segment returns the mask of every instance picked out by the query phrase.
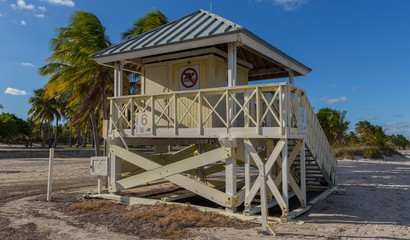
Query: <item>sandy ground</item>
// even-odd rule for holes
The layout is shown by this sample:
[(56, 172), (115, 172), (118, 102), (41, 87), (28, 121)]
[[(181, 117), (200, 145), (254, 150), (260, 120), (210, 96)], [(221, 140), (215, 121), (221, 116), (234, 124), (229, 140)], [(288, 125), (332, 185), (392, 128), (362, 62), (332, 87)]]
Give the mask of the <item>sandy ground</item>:
[[(192, 229), (192, 231), (204, 234), (206, 239), (363, 239), (410, 239), (410, 149), (403, 152), (408, 158), (397, 157), (380, 160), (359, 159), (358, 160), (339, 160), (339, 188), (346, 189), (346, 194), (334, 194), (314, 206), (309, 212), (288, 224), (274, 224), (274, 228), (278, 233), (276, 237), (260, 235), (260, 228), (244, 229), (222, 228), (200, 229)], [(62, 208), (80, 199), (86, 192), (96, 187), (96, 178), (89, 175), (88, 164), (88, 159), (55, 160), (54, 202), (49, 203), (45, 202), (48, 159), (0, 159), (0, 239), (138, 239), (137, 237), (113, 232), (105, 225), (80, 220), (71, 214), (67, 214)]]

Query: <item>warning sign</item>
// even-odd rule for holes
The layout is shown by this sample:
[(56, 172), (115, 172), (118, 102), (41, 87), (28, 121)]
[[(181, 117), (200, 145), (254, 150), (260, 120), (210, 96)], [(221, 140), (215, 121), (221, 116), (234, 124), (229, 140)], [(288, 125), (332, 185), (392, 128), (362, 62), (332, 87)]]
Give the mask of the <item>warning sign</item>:
[(188, 90), (199, 89), (200, 87), (200, 74), (199, 76), (200, 70), (200, 66), (198, 65), (190, 65), (192, 66), (188, 66), (180, 67), (179, 72), (179, 81), (180, 81), (179, 85), (179, 89), (182, 90)]

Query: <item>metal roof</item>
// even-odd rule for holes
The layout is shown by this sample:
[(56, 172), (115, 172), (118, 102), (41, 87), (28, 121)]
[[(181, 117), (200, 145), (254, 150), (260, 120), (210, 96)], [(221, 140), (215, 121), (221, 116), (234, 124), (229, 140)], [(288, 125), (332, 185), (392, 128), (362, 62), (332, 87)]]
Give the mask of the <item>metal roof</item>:
[(99, 58), (117, 55), (154, 48), (163, 47), (174, 44), (201, 40), (218, 37), (226, 35), (233, 35), (237, 34), (240, 42), (240, 38), (239, 34), (244, 34), (289, 61), (303, 68), (309, 73), (311, 69), (287, 55), (249, 31), (243, 27), (226, 19), (204, 10), (200, 9), (198, 11), (149, 31), (93, 54), (91, 57), (97, 60)]

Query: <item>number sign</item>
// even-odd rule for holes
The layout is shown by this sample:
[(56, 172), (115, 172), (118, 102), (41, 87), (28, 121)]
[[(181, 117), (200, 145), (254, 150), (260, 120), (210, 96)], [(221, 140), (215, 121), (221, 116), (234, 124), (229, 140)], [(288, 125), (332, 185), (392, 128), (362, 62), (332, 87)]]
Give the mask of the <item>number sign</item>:
[(180, 67), (179, 72), (179, 89), (182, 90), (190, 90), (199, 89), (200, 87), (200, 66), (198, 65), (192, 65), (188, 66)]
[(139, 112), (136, 114), (135, 125), (135, 133), (140, 135), (147, 134), (151, 134), (151, 118), (150, 114), (143, 112)]

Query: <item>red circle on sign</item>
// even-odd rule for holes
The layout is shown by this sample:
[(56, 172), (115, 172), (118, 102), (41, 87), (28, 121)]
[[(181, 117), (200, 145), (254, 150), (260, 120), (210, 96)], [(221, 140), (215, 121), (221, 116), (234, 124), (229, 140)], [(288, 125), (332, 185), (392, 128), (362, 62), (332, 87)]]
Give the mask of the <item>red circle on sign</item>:
[[(189, 88), (191, 88), (196, 85), (196, 84), (198, 80), (198, 74), (196, 70), (192, 68), (188, 68), (184, 70), (181, 75), (181, 83), (184, 87)], [(185, 78), (188, 79), (188, 83), (187, 85), (184, 81)], [(192, 71), (193, 72), (193, 76), (190, 75), (188, 71)]]

